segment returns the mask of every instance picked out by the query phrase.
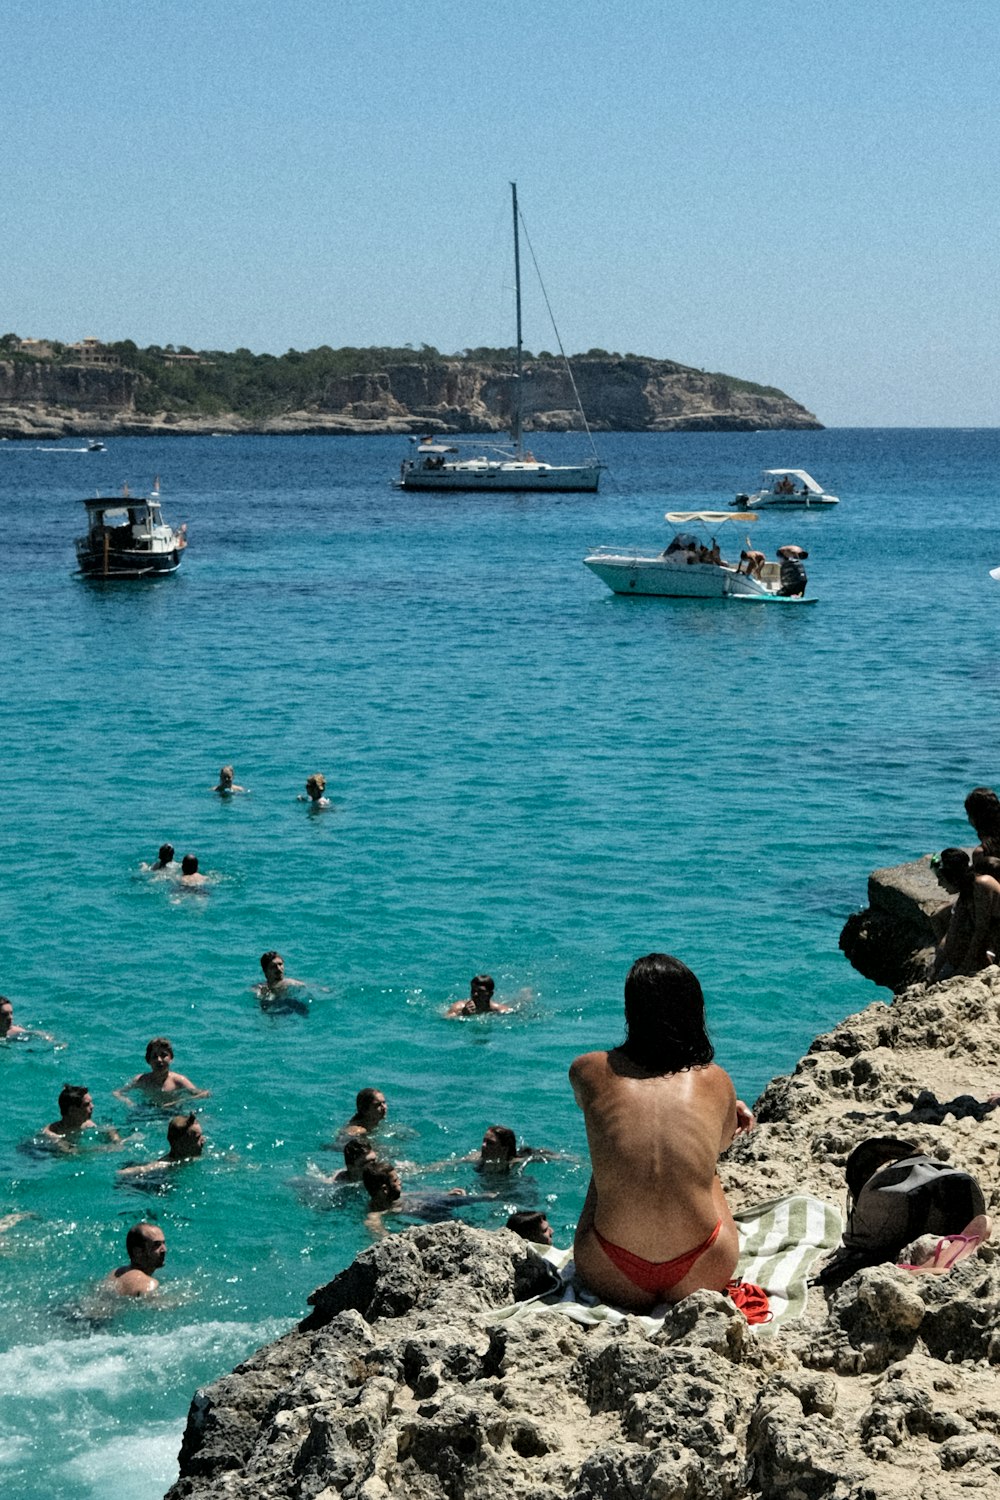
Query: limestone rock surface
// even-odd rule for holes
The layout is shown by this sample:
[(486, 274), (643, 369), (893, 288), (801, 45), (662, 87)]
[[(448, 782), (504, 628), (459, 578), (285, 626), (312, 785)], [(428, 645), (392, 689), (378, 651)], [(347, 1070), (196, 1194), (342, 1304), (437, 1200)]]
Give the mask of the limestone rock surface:
[[(544, 1288), (547, 1271), (520, 1239), (452, 1223), (419, 1227), (377, 1243), (308, 1298), (311, 1310), (297, 1328), (194, 1396), (170, 1500), (589, 1500), (963, 1500), (1000, 1495), (1000, 1251), (989, 1245), (942, 1277), (911, 1276), (887, 1264), (866, 1268), (833, 1289), (812, 1288), (805, 1318), (770, 1332), (750, 1329), (728, 1298), (702, 1291), (673, 1308), (657, 1336), (647, 1338), (634, 1321), (588, 1329), (561, 1317), (534, 1314), (510, 1323), (498, 1311)], [(773, 1080), (758, 1103), (759, 1126), (731, 1148), (721, 1164), (727, 1195), (737, 1207), (801, 1189), (842, 1202), (846, 1156), (866, 1136), (895, 1133), (979, 1176), (991, 1214), (1000, 1215), (1000, 1114), (988, 1097), (1000, 1084), (1000, 969), (908, 990), (889, 1003), (876, 1002), (816, 1041), (791, 1075)]]

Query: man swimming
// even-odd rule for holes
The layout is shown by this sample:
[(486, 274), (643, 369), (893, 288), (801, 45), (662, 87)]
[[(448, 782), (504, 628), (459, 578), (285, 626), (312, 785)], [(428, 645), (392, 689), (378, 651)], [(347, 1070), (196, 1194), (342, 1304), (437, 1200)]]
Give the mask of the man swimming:
[(308, 777), (305, 784), (307, 792), (304, 796), (300, 793), (297, 800), (309, 802), (313, 808), (326, 808), (330, 806), (330, 801), (325, 795), (326, 782), (323, 773), (317, 773)]
[(25, 1028), (15, 1023), (13, 1005), (9, 998), (5, 996), (0, 996), (0, 1039), (8, 1038), (12, 1040), (27, 1038), (29, 1034)]
[(121, 1178), (140, 1176), (198, 1158), (204, 1153), (205, 1137), (197, 1116), (193, 1111), (186, 1115), (176, 1115), (169, 1121), (167, 1131), (168, 1150), (166, 1154), (152, 1162), (132, 1164), (122, 1169), (117, 1176)]
[(703, 994), (697, 978), (680, 960), (664, 954), (652, 954), (635, 962), (625, 982), (626, 1038), (618, 1048), (578, 1056), (569, 1070), (575, 1098), (584, 1112), (593, 1173), (575, 1236), (574, 1257), (579, 1277), (592, 1292), (609, 1303), (644, 1313), (663, 1301), (674, 1302), (701, 1288), (723, 1290), (732, 1278), (738, 1255), (737, 1232), (716, 1171), (717, 1158), (736, 1136), (752, 1128), (753, 1114), (737, 1096), (728, 1074), (713, 1062), (714, 1052), (705, 1027)]
[(247, 789), (241, 785), (234, 783), (234, 769), (232, 765), (225, 765), (219, 771), (219, 782), (212, 790), (222, 796), (227, 796), (237, 793), (245, 793)]
[(449, 1218), (460, 1200), (463, 1205), (497, 1198), (495, 1194), (468, 1195), (460, 1186), (443, 1192), (432, 1190), (418, 1190), (404, 1193), (398, 1169), (388, 1161), (378, 1160), (371, 1165), (364, 1168), (362, 1180), (369, 1197), (369, 1211), (366, 1217), (366, 1227), (374, 1234), (386, 1234), (383, 1216), (387, 1213), (397, 1213), (426, 1222), (437, 1223)]
[(166, 1256), (165, 1236), (159, 1226), (141, 1221), (129, 1230), (126, 1237), (126, 1252), (129, 1258), (128, 1264), (117, 1268), (108, 1276), (104, 1285), (117, 1295), (125, 1297), (145, 1296), (157, 1291), (159, 1284), (154, 1275), (163, 1266)]
[(151, 1071), (138, 1074), (114, 1092), (114, 1097), (129, 1103), (126, 1097), (130, 1092), (139, 1092), (152, 1102), (158, 1103), (169, 1102), (175, 1093), (185, 1093), (195, 1097), (208, 1097), (209, 1091), (198, 1088), (185, 1076), (171, 1070), (174, 1053), (170, 1039), (160, 1037), (150, 1040), (145, 1050), (145, 1057)]
[(197, 889), (203, 887), (207, 884), (207, 877), (199, 871), (198, 857), (192, 854), (185, 854), (182, 859), (180, 885), (189, 889)]
[(93, 1100), (87, 1086), (65, 1085), (59, 1094), (58, 1103), (60, 1118), (44, 1127), (41, 1132), (42, 1137), (67, 1149), (83, 1144), (88, 1144), (99, 1139), (110, 1145), (121, 1145), (121, 1138), (113, 1126), (97, 1126), (93, 1120)]
[(445, 1012), (446, 1018), (462, 1018), (478, 1014), (509, 1013), (513, 1007), (501, 1004), (493, 1000), (495, 985), (493, 978), (485, 973), (473, 977), (470, 983), (470, 996), (468, 1000), (455, 1002)]

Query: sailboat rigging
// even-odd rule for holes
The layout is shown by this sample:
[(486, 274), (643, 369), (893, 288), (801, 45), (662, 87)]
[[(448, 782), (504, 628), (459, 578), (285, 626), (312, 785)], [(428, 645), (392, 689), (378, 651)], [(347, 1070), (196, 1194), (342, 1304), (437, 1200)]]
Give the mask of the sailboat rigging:
[[(516, 183), (512, 182), (516, 329), (516, 347), (511, 426), (512, 447), (498, 457), (460, 458), (458, 447), (433, 437), (411, 440), (416, 446), (414, 456), (402, 463), (398, 486), (408, 490), (507, 491), (592, 493), (597, 491), (602, 466), (597, 457), (578, 465), (553, 465), (537, 459), (523, 445), (523, 361), (519, 215)], [(568, 361), (566, 367), (588, 438), (589, 432)]]

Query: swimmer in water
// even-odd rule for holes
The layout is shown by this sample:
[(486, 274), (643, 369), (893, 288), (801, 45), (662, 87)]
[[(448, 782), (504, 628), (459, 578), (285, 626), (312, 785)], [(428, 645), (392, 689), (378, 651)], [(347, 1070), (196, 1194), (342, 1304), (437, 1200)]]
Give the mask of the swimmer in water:
[(486, 1014), (511, 1013), (512, 1007), (498, 1003), (493, 998), (495, 986), (493, 978), (485, 973), (473, 977), (470, 983), (470, 996), (468, 1000), (455, 1002), (445, 1012), (446, 1018), (464, 1018), (475, 1015)]
[(196, 1113), (192, 1113), (176, 1115), (169, 1120), (167, 1131), (168, 1150), (163, 1156), (151, 1162), (132, 1164), (122, 1169), (118, 1174), (119, 1178), (140, 1176), (198, 1158), (204, 1153), (205, 1137)]
[(306, 784), (306, 795), (299, 794), (297, 801), (308, 801), (315, 808), (325, 808), (330, 806), (330, 801), (325, 795), (326, 780), (323, 774), (317, 773), (308, 777)]
[(155, 871), (160, 871), (169, 869), (173, 867), (175, 863), (174, 857), (175, 853), (174, 846), (168, 843), (166, 843), (160, 846), (157, 859), (149, 868)]
[(260, 964), (265, 977), (265, 984), (260, 988), (272, 996), (286, 996), (291, 989), (306, 988), (305, 982), (285, 976), (284, 960), (276, 950), (270, 950), (261, 955)]
[(13, 1004), (8, 997), (0, 995), (0, 1040), (7, 1039), (14, 1041), (28, 1041), (33, 1039), (54, 1042), (55, 1038), (47, 1032), (26, 1028), (18, 1024), (14, 1020)]
[(463, 1205), (495, 1199), (496, 1194), (468, 1195), (463, 1188), (453, 1188), (444, 1193), (432, 1190), (421, 1190), (404, 1193), (399, 1172), (392, 1163), (382, 1160), (364, 1169), (362, 1181), (369, 1196), (369, 1209), (365, 1222), (370, 1232), (377, 1235), (386, 1234), (384, 1216), (388, 1213), (399, 1213), (430, 1223), (439, 1222), (450, 1217), (459, 1199)]
[(219, 783), (212, 790), (222, 796), (227, 796), (237, 793), (245, 793), (248, 789), (234, 782), (234, 769), (232, 765), (224, 765), (219, 772)]
[(199, 871), (197, 855), (187, 854), (182, 859), (181, 869), (182, 873), (178, 883), (184, 888), (193, 889), (203, 888), (207, 883), (207, 877)]
[(356, 1096), (356, 1112), (338, 1133), (338, 1139), (354, 1136), (366, 1136), (378, 1129), (387, 1116), (387, 1103), (384, 1093), (371, 1087), (361, 1089)]
[(162, 1268), (166, 1257), (165, 1236), (159, 1226), (141, 1221), (128, 1231), (126, 1238), (127, 1265), (119, 1267), (110, 1273), (103, 1284), (104, 1288), (121, 1297), (140, 1297), (156, 1293), (159, 1285), (154, 1274)]
[(209, 1091), (198, 1088), (185, 1076), (171, 1070), (170, 1065), (174, 1058), (173, 1046), (166, 1037), (156, 1037), (149, 1042), (145, 1050), (145, 1057), (151, 1071), (138, 1074), (114, 1092), (114, 1097), (129, 1103), (128, 1093), (137, 1092), (145, 1096), (148, 1101), (155, 1103), (173, 1102), (173, 1096), (178, 1093), (185, 1093), (198, 1098), (209, 1097)]
[(109, 1147), (119, 1147), (123, 1142), (113, 1126), (97, 1126), (93, 1120), (93, 1102), (89, 1090), (84, 1086), (66, 1084), (61, 1091), (58, 1100), (60, 1118), (43, 1128), (41, 1134), (43, 1138), (65, 1150), (102, 1141)]

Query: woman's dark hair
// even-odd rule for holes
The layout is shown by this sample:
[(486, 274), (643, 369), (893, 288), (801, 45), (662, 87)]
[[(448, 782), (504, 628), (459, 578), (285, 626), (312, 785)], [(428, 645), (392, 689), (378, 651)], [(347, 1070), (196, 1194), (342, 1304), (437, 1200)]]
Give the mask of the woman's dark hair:
[(632, 1062), (655, 1073), (666, 1073), (711, 1063), (715, 1052), (706, 1030), (702, 988), (696, 976), (683, 962), (669, 955), (654, 953), (635, 961), (628, 975), (624, 987), (626, 1035), (620, 1049)]
[(515, 1133), (511, 1128), (501, 1125), (493, 1125), (487, 1128), (492, 1131), (498, 1143), (502, 1148), (508, 1161), (513, 1160), (517, 1155), (517, 1142)]
[(942, 850), (936, 858), (936, 866), (953, 885), (960, 886), (973, 883), (974, 873), (970, 857), (966, 850), (956, 847), (950, 847)]
[(546, 1218), (545, 1214), (540, 1211), (520, 1210), (510, 1214), (505, 1226), (523, 1238), (537, 1242), (540, 1238)]
[(866, 1182), (882, 1167), (893, 1162), (922, 1154), (920, 1144), (891, 1137), (876, 1137), (864, 1141), (852, 1151), (846, 1162), (845, 1173), (849, 1194), (855, 1202)]
[(986, 787), (976, 787), (971, 790), (965, 799), (964, 806), (969, 821), (980, 838), (1000, 835), (1000, 798), (993, 789)]

